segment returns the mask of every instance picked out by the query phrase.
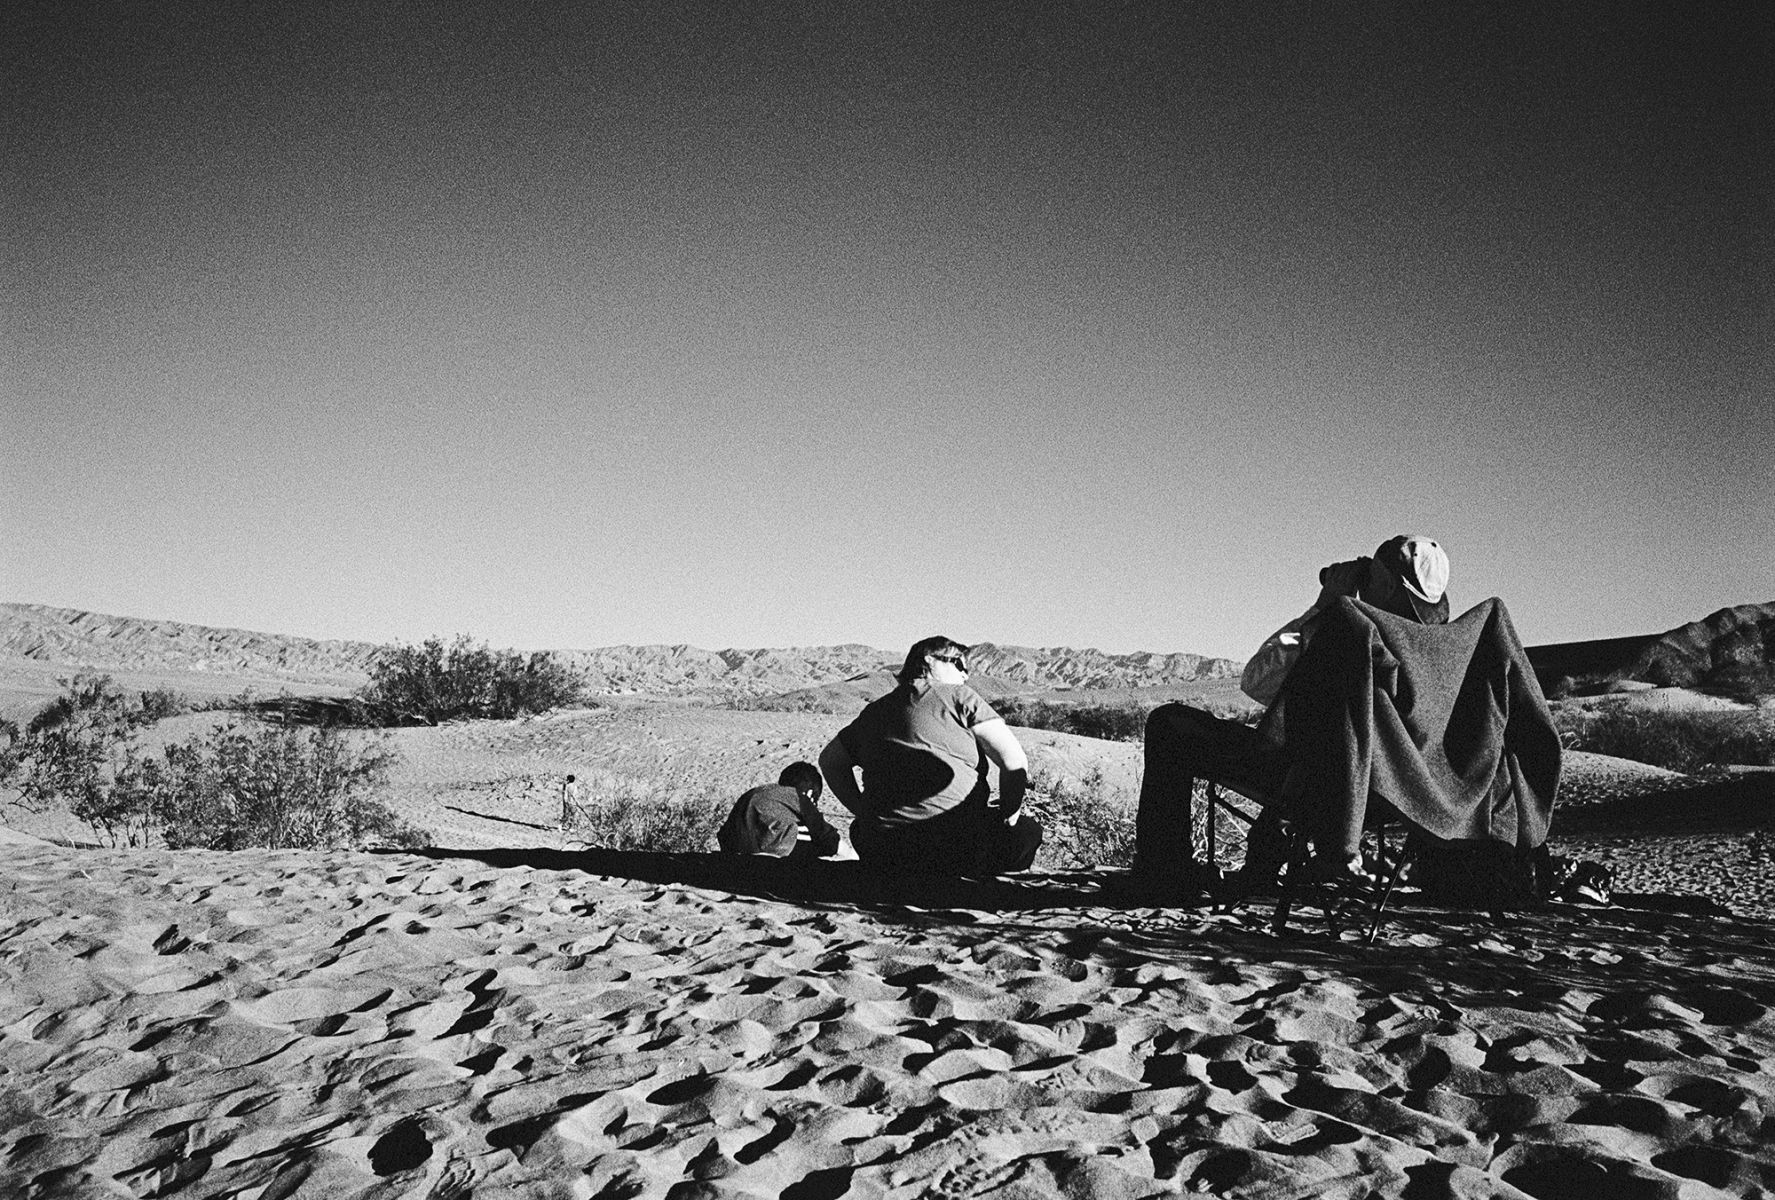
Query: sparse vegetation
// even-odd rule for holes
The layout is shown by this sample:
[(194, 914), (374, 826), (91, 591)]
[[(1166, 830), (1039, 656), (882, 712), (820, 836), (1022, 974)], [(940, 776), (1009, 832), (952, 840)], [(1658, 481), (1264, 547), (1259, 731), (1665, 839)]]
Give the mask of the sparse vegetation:
[(32, 718), (22, 733), (12, 726), (6, 731), (9, 743), (0, 765), (5, 781), (18, 790), (12, 802), (33, 813), (61, 806), (100, 829), (122, 798), (113, 798), (121, 779), (127, 796), (140, 756), (133, 743), (138, 731), (155, 722), (162, 698), (130, 697), (107, 676), (83, 673), (59, 681), (65, 690)]
[(1126, 866), (1132, 862), (1134, 847), (1134, 806), (1132, 799), (1113, 796), (1100, 767), (1095, 767), (1076, 783), (1039, 771), (1033, 773), (1024, 807), (1044, 825), (1044, 839), (1037, 865), (1052, 867), (1085, 868), (1096, 866)]
[(1639, 711), (1617, 705), (1591, 709), (1566, 707), (1556, 710), (1556, 721), (1566, 748), (1630, 759), (1686, 773), (1729, 764), (1775, 766), (1775, 712), (1766, 709), (1719, 711)]
[[(1007, 697), (992, 701), (994, 709), (1010, 724), (1026, 728), (1048, 730), (1107, 740), (1139, 742), (1143, 739), (1146, 722), (1155, 704), (1132, 701), (1116, 704), (1099, 704), (1064, 702), (1016, 697)], [(1251, 706), (1197, 700), (1189, 702), (1220, 718), (1253, 724), (1262, 716), (1262, 710)]]
[(1775, 697), (1775, 663), (1762, 660), (1732, 660), (1714, 669), (1705, 676), (1700, 685), (1700, 690), (1740, 702), (1754, 704), (1771, 697)]
[(408, 845), (422, 844), (425, 835), (403, 823), (375, 797), (385, 784), (394, 757), (384, 742), (334, 728), (231, 724), (166, 748), (163, 761), (143, 763), (143, 791), (153, 820), (170, 848), (240, 849), (250, 847), (317, 849), (361, 846), (373, 843)]
[(662, 852), (707, 852), (716, 846), (716, 834), (737, 796), (724, 796), (711, 789), (668, 789), (656, 787), (643, 780), (606, 773), (598, 773), (585, 780), (584, 802), (566, 830), (571, 837), (600, 848)]
[(1008, 723), (1022, 727), (1049, 730), (1109, 740), (1140, 741), (1151, 706), (1131, 702), (1119, 705), (1075, 704), (1012, 697), (992, 702), (993, 706)]
[(105, 676), (83, 675), (63, 681), (64, 693), (37, 715), (21, 735), (12, 729), (0, 768), (18, 793), (14, 802), (34, 813), (62, 806), (112, 846), (143, 846), (157, 837), (168, 847), (243, 848), (311, 848), (355, 846), (373, 842), (414, 843), (422, 836), (399, 821), (373, 797), (385, 782), (393, 757), (383, 743), (334, 729), (305, 730), (259, 725), (229, 725), (168, 745), (156, 756), (141, 745), (142, 731), (181, 707), (167, 692), (144, 693), (133, 699)]
[(358, 693), (359, 715), (371, 724), (432, 724), (462, 718), (505, 719), (565, 706), (582, 698), (582, 683), (567, 666), (543, 651), (525, 656), (513, 650), (494, 650), (461, 634), (448, 644), (435, 636), (416, 646), (396, 645), (371, 665), (371, 682)]

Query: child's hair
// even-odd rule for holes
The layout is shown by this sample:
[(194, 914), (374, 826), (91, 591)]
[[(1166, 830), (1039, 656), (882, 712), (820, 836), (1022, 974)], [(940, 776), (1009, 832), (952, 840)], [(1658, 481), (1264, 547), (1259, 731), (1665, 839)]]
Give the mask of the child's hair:
[(823, 788), (823, 779), (819, 771), (813, 764), (803, 761), (798, 761), (785, 768), (781, 773), (778, 780), (779, 785), (792, 787), (798, 791), (811, 790), (818, 794)]

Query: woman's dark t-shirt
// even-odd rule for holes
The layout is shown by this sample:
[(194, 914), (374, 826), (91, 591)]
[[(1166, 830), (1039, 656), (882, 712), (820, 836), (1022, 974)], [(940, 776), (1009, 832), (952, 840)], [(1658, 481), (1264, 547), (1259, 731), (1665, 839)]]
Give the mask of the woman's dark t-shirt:
[(976, 794), (982, 804), (987, 797), (986, 760), (971, 729), (999, 716), (989, 703), (965, 684), (945, 685), (922, 681), (898, 686), (890, 694), (872, 702), (837, 736), (855, 764), (863, 770), (863, 792), (884, 827), (907, 826), (958, 808)]

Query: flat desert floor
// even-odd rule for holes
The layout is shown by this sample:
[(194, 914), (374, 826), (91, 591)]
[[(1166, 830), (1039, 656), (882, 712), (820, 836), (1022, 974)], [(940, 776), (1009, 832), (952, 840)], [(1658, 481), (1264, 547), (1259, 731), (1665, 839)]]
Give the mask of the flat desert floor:
[[(436, 843), (424, 852), (165, 852), (66, 847), (20, 837), (0, 847), (0, 1197), (361, 1197), (1143, 1197), (1687, 1197), (1775, 1195), (1775, 804), (1766, 775), (1698, 781), (1591, 755), (1570, 755), (1556, 850), (1611, 862), (1621, 889), (1611, 907), (1562, 906), (1502, 918), (1401, 904), (1372, 948), (1330, 938), (1310, 906), (1286, 938), (1267, 933), (1268, 900), (1234, 911), (1116, 906), (1097, 888), (1105, 873), (1083, 868), (924, 888), (870, 880), (850, 861), (793, 873), (744, 869), (709, 856), (624, 852), (564, 843), (554, 825), (559, 775), (733, 794), (818, 751), (842, 717), (640, 706), (521, 721), (402, 731), (395, 804)], [(1029, 732), (1035, 768), (1132, 798), (1140, 748)]]

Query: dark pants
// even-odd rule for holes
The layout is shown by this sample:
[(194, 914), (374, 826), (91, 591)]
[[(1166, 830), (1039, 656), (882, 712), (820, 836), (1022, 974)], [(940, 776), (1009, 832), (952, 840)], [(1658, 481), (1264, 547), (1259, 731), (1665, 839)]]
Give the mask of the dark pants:
[(1267, 745), (1255, 728), (1178, 703), (1169, 703), (1156, 708), (1149, 717), (1144, 736), (1144, 770), (1137, 811), (1135, 869), (1141, 872), (1169, 872), (1191, 860), (1191, 796), (1196, 780), (1210, 780), (1237, 788), (1242, 784), (1256, 790), (1262, 778)]
[(1013, 825), (1007, 825), (987, 809), (970, 804), (935, 818), (901, 826), (885, 826), (871, 820), (858, 818), (850, 827), (850, 839), (863, 865), (904, 874), (992, 875), (1029, 868), (1044, 836), (1041, 825), (1026, 813)]

